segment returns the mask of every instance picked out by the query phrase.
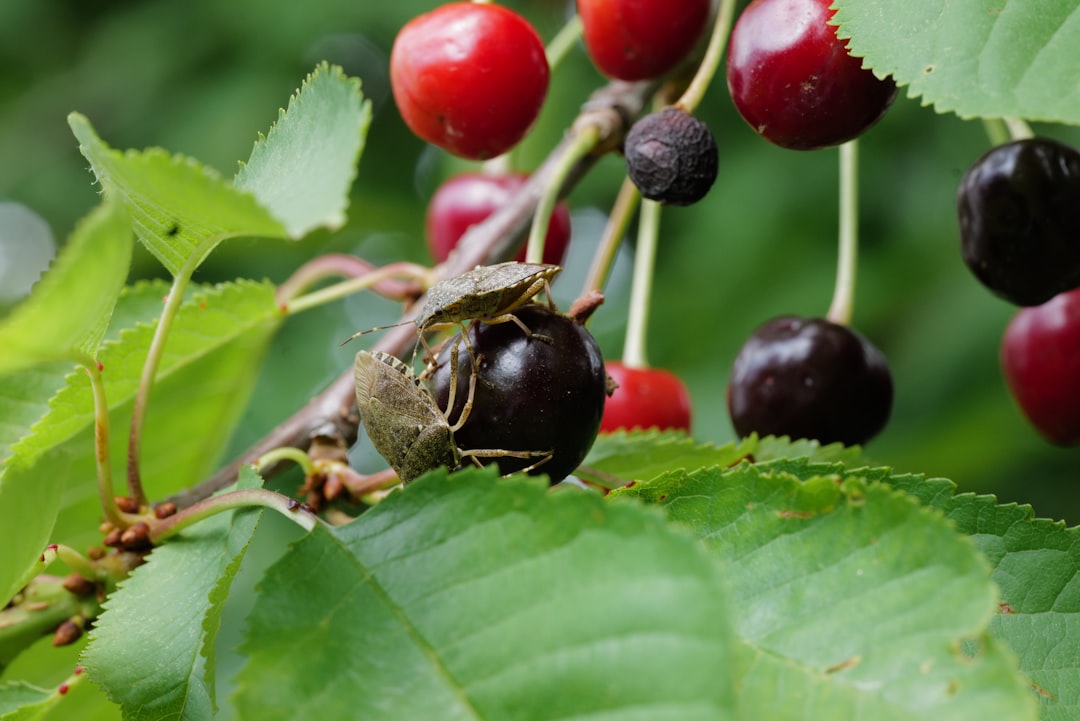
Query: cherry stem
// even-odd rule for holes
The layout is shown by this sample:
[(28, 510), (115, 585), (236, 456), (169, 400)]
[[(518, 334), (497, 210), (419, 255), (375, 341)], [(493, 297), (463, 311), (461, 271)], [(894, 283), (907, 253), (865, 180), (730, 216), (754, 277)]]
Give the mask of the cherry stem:
[(202, 500), (175, 514), (151, 526), (149, 537), (152, 542), (156, 544), (173, 536), (199, 522), (219, 513), (242, 508), (261, 507), (272, 509), (294, 522), (306, 531), (311, 532), (320, 522), (318, 516), (312, 511), (296, 500), (276, 492), (264, 489), (242, 489), (221, 494)]
[(839, 147), (840, 166), (839, 195), (839, 245), (836, 279), (832, 301), (826, 316), (827, 320), (840, 325), (849, 325), (852, 319), (857, 271), (858, 239), (858, 194), (857, 187), (858, 165), (858, 151), (857, 140), (850, 140)]
[(199, 260), (205, 255), (197, 252), (192, 254), (187, 264), (181, 268), (175, 276), (157, 324), (142, 371), (138, 388), (133, 403), (128, 452), (127, 477), (129, 496), (140, 505), (147, 503), (141, 480), (140, 467), (141, 441), (147, 407), (156, 373), (163, 355), (166, 342), (174, 320), (183, 301), (184, 292)]
[(583, 31), (583, 25), (579, 15), (575, 13), (563, 26), (547, 45), (545, 51), (546, 56), (550, 71), (554, 71), (567, 55), (575, 46)]
[(81, 666), (75, 668), (74, 672), (65, 680), (57, 686), (56, 696), (60, 697), (65, 696), (71, 692), (75, 688), (82, 684), (87, 675)]
[(551, 170), (533, 216), (526, 252), (526, 263), (543, 263), (543, 252), (551, 216), (558, 201), (564, 184), (575, 167), (582, 159), (590, 154), (600, 141), (600, 129), (593, 125), (584, 124), (575, 129), (570, 145)]
[(996, 146), (1002, 145), (1010, 141), (1010, 137), (1009, 132), (1003, 121), (999, 118), (983, 118), (982, 121), (984, 129), (991, 145)]
[(306, 477), (315, 474), (315, 465), (308, 453), (301, 449), (289, 446), (283, 446), (263, 454), (254, 464), (256, 472), (266, 467), (287, 460), (291, 460), (303, 470)]
[(650, 303), (658, 237), (661, 203), (646, 198), (641, 205), (637, 242), (631, 288), (629, 312), (622, 361), (625, 366), (631, 368), (647, 368), (646, 341)]
[[(406, 263), (397, 263), (379, 268), (358, 257), (344, 254), (328, 254), (306, 262), (278, 287), (275, 296), (279, 306), (293, 313), (312, 307), (320, 302), (320, 297), (313, 293), (302, 295), (307, 289), (322, 280), (329, 278), (344, 277), (354, 279), (364, 279), (365, 285), (384, 297), (400, 300), (408, 299), (422, 292), (420, 286), (426, 286), (431, 271), (422, 266)], [(324, 293), (331, 288), (327, 288), (317, 293)], [(297, 303), (302, 306), (297, 310)]]
[(61, 544), (57, 544), (55, 550), (57, 557), (73, 571), (78, 573), (85, 578), (92, 581), (100, 579), (103, 575), (100, 569), (94, 562), (78, 551), (68, 546)]
[(374, 505), (375, 501), (371, 498), (371, 494), (391, 488), (401, 483), (400, 479), (394, 469), (387, 469), (368, 475), (355, 474), (343, 477), (343, 483), (350, 494), (369, 505)]
[(582, 292), (583, 296), (593, 290), (602, 291), (631, 219), (641, 197), (637, 187), (630, 178), (625, 177), (613, 205), (587, 275)]
[(1033, 138), (1034, 134), (1029, 124), (1024, 119), (1004, 117), (1006, 118), (983, 118), (983, 125), (992, 146), (1000, 146), (1012, 141), (1028, 139)]
[(1034, 132), (1027, 122), (1020, 118), (1006, 117), (1002, 119), (1008, 130), (1010, 136), (1014, 141), (1030, 139), (1034, 137)]
[(716, 18), (705, 54), (692, 79), (675, 105), (690, 114), (693, 113), (703, 98), (721, 62), (725, 45), (730, 33), (734, 14), (735, 0), (720, 0)]
[(125, 528), (128, 524), (124, 514), (120, 511), (116, 503), (111, 464), (109, 443), (110, 429), (108, 407), (102, 372), (96, 362), (92, 361), (84, 365), (85, 372), (89, 378), (94, 402), (94, 438), (96, 471), (100, 501), (106, 519), (117, 528)]
[[(414, 297), (430, 286), (433, 279), (432, 270), (420, 265), (406, 262), (396, 262), (377, 268), (357, 258), (351, 258), (355, 263), (351, 264), (348, 272), (344, 272), (344, 267), (337, 267), (332, 270), (328, 267), (310, 269), (310, 278), (295, 280), (296, 274), (277, 290), (277, 299), (281, 308), (291, 315), (343, 298), (362, 290), (373, 289), (385, 297), (402, 300)], [(289, 293), (299, 290), (305, 280), (313, 281), (332, 275), (349, 275), (349, 279), (289, 300)], [(366, 269), (354, 275), (351, 271), (360, 270), (361, 266)], [(331, 265), (337, 261), (331, 260)], [(291, 284), (288, 289), (285, 284)]]

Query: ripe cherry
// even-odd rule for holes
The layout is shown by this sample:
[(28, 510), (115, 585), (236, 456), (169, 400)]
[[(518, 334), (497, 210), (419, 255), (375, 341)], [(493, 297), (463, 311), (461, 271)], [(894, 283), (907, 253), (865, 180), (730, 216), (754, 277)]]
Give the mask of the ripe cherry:
[[(471, 226), (482, 221), (505, 204), (529, 176), (525, 174), (462, 173), (449, 179), (437, 189), (428, 206), (426, 217), (426, 235), (428, 246), (436, 262), (443, 262), (457, 245), (460, 239)], [(565, 202), (558, 203), (550, 218), (544, 248), (543, 263), (560, 266), (569, 242), (571, 231), (570, 211)], [(523, 263), (526, 251), (522, 249), (516, 260)]]
[(835, 11), (830, 9), (831, 0), (753, 0), (742, 12), (731, 33), (727, 61), (727, 79), (729, 91), (739, 113), (758, 134), (777, 145), (790, 149), (807, 150), (839, 144), (858, 136), (880, 119), (895, 98), (896, 86), (891, 79), (879, 79), (861, 66), (862, 60), (849, 55), (844, 42), (836, 37), (836, 27), (828, 24)]
[(672, 70), (690, 53), (709, 20), (710, 0), (577, 0), (577, 9), (583, 25), (583, 39), (587, 50), (596, 67), (608, 77), (628, 81), (655, 78)]
[(846, 445), (863, 444), (883, 429), (891, 412), (893, 386), (890, 372), (883, 354), (865, 338), (852, 329), (826, 320), (784, 316), (769, 321), (758, 328), (737, 355), (731, 375), (728, 396), (729, 411), (735, 430), (742, 436), (755, 432), (761, 435), (785, 435), (794, 438), (812, 438), (824, 443), (840, 442)]
[(1001, 350), (1001, 361), (1006, 382), (1014, 398), (1030, 422), (1045, 438), (1058, 445), (1066, 446), (1080, 444), (1080, 288), (1059, 295), (1042, 305), (1022, 309), (1013, 317), (1004, 334)]
[(600, 432), (611, 432), (619, 429), (648, 428), (690, 430), (691, 420), (691, 405), (690, 396), (685, 386), (677, 376), (664, 369), (629, 367), (618, 361), (607, 362), (607, 372), (617, 385), (611, 396), (607, 399), (600, 428)]
[[(528, 472), (548, 475), (553, 482), (561, 481), (581, 463), (597, 436), (606, 397), (606, 375), (599, 345), (582, 324), (541, 304), (531, 303), (514, 311), (514, 315), (531, 331), (529, 335), (514, 322), (493, 324), (471, 323), (468, 332), (473, 351), (479, 359), (473, 406), (463, 425), (455, 433), (456, 444), (463, 450), (498, 449), (517, 451), (550, 451), (550, 458)], [(438, 407), (447, 411), (451, 378), (450, 357), (457, 335), (445, 344), (430, 383)], [(458, 347), (457, 386), (454, 408), (448, 411), (449, 422), (456, 424), (466, 401), (473, 361), (462, 342)], [(544, 457), (522, 458), (504, 456), (492, 458), (504, 475), (537, 464)]]
[(996, 294), (1018, 305), (1040, 305), (1060, 293), (1080, 286), (1080, 151), (1049, 139), (1034, 138), (1009, 143), (994, 148), (977, 160), (962, 179), (958, 193), (958, 214), (963, 258), (976, 277)]
[(417, 136), (458, 156), (471, 159), (485, 159), (504, 153), (520, 141), (537, 118), (548, 89), (550, 73), (543, 44), (533, 27), (517, 13), (499, 5), (455, 1), (415, 18), (405, 25), (396, 38), (391, 52), (390, 72), (393, 95), (404, 121)]

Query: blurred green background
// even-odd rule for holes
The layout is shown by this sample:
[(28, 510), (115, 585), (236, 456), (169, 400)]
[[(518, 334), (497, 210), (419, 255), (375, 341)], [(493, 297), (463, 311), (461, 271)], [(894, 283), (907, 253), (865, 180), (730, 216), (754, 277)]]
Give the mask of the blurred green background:
[[(19, 201), (43, 216), (59, 240), (99, 198), (65, 121), (70, 110), (85, 113), (105, 140), (116, 148), (158, 146), (192, 156), (230, 176), (309, 71), (325, 58), (361, 78), (376, 112), (352, 197), (348, 226), (334, 234), (318, 233), (296, 244), (242, 238), (225, 243), (200, 270), (196, 280), (217, 281), (243, 276), (281, 281), (301, 262), (321, 253), (344, 250), (377, 263), (400, 259), (428, 262), (422, 231), (424, 205), (441, 179), (468, 166), (422, 145), (403, 125), (389, 95), (387, 65), (394, 34), (409, 18), (436, 5), (430, 0), (191, 1), (3, 0), (0, 10), (0, 199)], [(897, 396), (891, 425), (866, 450), (873, 462), (952, 479), (965, 491), (997, 494), (1002, 501), (1032, 502), (1038, 515), (1080, 523), (1080, 450), (1052, 448), (1028, 427), (1003, 386), (997, 358), (1000, 334), (1014, 310), (979, 286), (960, 261), (954, 212), (955, 188), (965, 168), (989, 146), (982, 124), (937, 114), (902, 96), (861, 144), (861, 252), (855, 326), (883, 349), (892, 364)], [(695, 405), (694, 436), (726, 443), (733, 435), (726, 413), (725, 386), (730, 364), (740, 345), (758, 324), (779, 313), (821, 315), (829, 306), (835, 269), (837, 151), (782, 151), (757, 138), (735, 113), (720, 76), (700, 111), (720, 142), (721, 176), (707, 198), (695, 207), (665, 210), (649, 336), (650, 361), (678, 373), (689, 385)], [(337, 345), (351, 331), (394, 320), (394, 306), (358, 298), (294, 318), (271, 350), (254, 402), (232, 446), (238, 451), (282, 419), (350, 365), (355, 348)], [(576, 296), (598, 234), (623, 173), (620, 158), (609, 157), (573, 192), (574, 241), (555, 295), (563, 303)], [(579, 46), (554, 74), (548, 104), (534, 131), (513, 158), (520, 169), (533, 168), (562, 134), (582, 101), (602, 81)], [(629, 264), (623, 257), (592, 327), (609, 358), (621, 355)], [(506, 2), (527, 16), (547, 40), (561, 27), (569, 9), (561, 0)], [(157, 262), (140, 250), (133, 276), (161, 275)], [(1045, 127), (1043, 133), (1080, 145), (1076, 128)]]

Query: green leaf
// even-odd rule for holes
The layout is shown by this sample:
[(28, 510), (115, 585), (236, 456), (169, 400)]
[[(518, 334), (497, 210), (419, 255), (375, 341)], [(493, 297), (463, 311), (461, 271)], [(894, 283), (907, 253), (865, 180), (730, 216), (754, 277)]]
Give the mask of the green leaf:
[(54, 690), (43, 689), (23, 682), (12, 681), (0, 684), (0, 721), (30, 721), (39, 717), (54, 703), (58, 696)]
[(755, 434), (737, 443), (720, 446), (699, 442), (679, 431), (659, 431), (654, 429), (646, 431), (637, 430), (600, 434), (583, 464), (575, 471), (575, 475), (589, 483), (610, 490), (630, 483), (650, 480), (661, 474), (676, 469), (695, 469), (716, 466), (725, 467), (734, 465), (744, 460), (768, 460), (780, 458), (811, 458), (817, 461), (842, 461), (853, 464), (861, 455), (858, 447), (846, 448), (838, 443), (822, 447), (817, 441), (771, 437), (758, 438)]
[(13, 711), (23, 706), (44, 701), (52, 695), (52, 691), (36, 687), (27, 683), (15, 681), (11, 682), (0, 683), (0, 719), (4, 718)]
[[(216, 514), (154, 550), (145, 565), (138, 567), (105, 604), (106, 610), (97, 621), (82, 659), (91, 679), (105, 690), (107, 696), (121, 706), (126, 721), (176, 719), (198, 721), (214, 716), (213, 646), (220, 624), (222, 606), (261, 515), (261, 508)], [(258, 488), (262, 481), (250, 467), (243, 468), (238, 485), (242, 488)]]
[(990, 0), (836, 0), (834, 21), (840, 23), (839, 37), (850, 38), (849, 48), (881, 77), (891, 74), (900, 85), (909, 85), (908, 96), (918, 97), (941, 112), (954, 112), (962, 118), (1011, 116), (1053, 122), (1080, 123), (1080, 66), (1075, 57), (1080, 43), (1080, 0), (1043, 0), (1039, 2), (998, 2)]
[(348, 79), (339, 67), (324, 62), (308, 77), (266, 137), (260, 136), (247, 163), (242, 165), (235, 179), (235, 186), (248, 191), (282, 223), (291, 237), (298, 238), (319, 226), (335, 229), (344, 224), (349, 189), (356, 175), (356, 163), (362, 151), (371, 116), (370, 103), (363, 101), (359, 79)]
[(297, 239), (317, 226), (335, 228), (343, 224), (349, 189), (370, 117), (370, 107), (362, 102), (358, 82), (346, 78), (339, 68), (322, 65), (312, 74), (267, 136), (257, 143), (248, 165), (241, 168), (234, 185), (197, 161), (156, 148), (122, 153), (112, 149), (98, 137), (87, 119), (73, 112), (68, 121), (107, 196), (116, 196), (129, 208), (137, 236), (173, 275), (189, 275), (219, 243), (229, 237), (244, 236)]
[(841, 463), (849, 468), (854, 468), (863, 463), (861, 447), (857, 446), (845, 446), (839, 443), (834, 443), (822, 446), (818, 441), (810, 439), (797, 439), (793, 440), (788, 437), (767, 436), (758, 439), (753, 451), (754, 460), (758, 462), (771, 461), (779, 459), (800, 459), (805, 462), (817, 464), (822, 463)]
[(888, 482), (918, 498), (925, 504), (942, 510), (961, 532), (969, 534), (994, 567), (993, 577), (1001, 590), (999, 612), (993, 619), (990, 628), (994, 636), (1008, 643), (1019, 656), (1021, 668), (1031, 680), (1041, 706), (1043, 720), (1080, 720), (1080, 527), (1066, 528), (1064, 524), (1036, 518), (1030, 506), (998, 505), (993, 497), (970, 494), (954, 495), (955, 485), (944, 479), (927, 480), (919, 476), (905, 475), (889, 478)]
[(69, 454), (57, 451), (48, 454), (38, 462), (19, 458), (6, 465), (0, 476), (0, 549), (0, 603), (5, 604), (28, 582), (27, 571), (35, 566), (50, 540), (71, 468), (71, 458)]
[[(202, 290), (182, 305), (174, 323), (158, 372), (153, 405), (148, 419), (147, 444), (152, 441), (154, 424), (173, 413), (182, 414), (186, 432), (170, 438), (157, 449), (166, 455), (164, 469), (177, 462), (181, 455), (206, 456), (210, 449), (220, 449), (240, 410), (250, 388), (266, 340), (282, 319), (271, 284), (242, 281)], [(81, 372), (68, 375), (67, 384), (50, 402), (50, 409), (29, 434), (13, 446), (13, 452), (29, 460), (48, 449), (75, 438), (93, 425), (93, 403), (88, 380)], [(114, 412), (131, 405), (154, 329), (150, 324), (124, 330), (117, 341), (106, 343), (100, 354), (108, 401)], [(111, 420), (114, 440), (125, 442), (125, 425)], [(145, 455), (149, 460), (155, 456), (147, 448)], [(236, 354), (231, 358), (221, 357), (227, 351)], [(219, 366), (213, 373), (205, 366)], [(213, 399), (211, 407), (204, 405)]]
[(754, 440), (749, 439), (739, 444), (730, 444), (720, 447), (700, 443), (682, 432), (653, 430), (620, 431), (599, 435), (581, 467), (575, 471), (575, 476), (590, 483), (611, 489), (626, 485), (631, 482), (649, 480), (660, 474), (675, 468), (690, 468), (732, 465), (746, 458), (753, 452)]
[(251, 657), (239, 676), (235, 703), (239, 719), (339, 718), (390, 719), (597, 719), (690, 721), (731, 718), (733, 698), (726, 595), (719, 568), (691, 538), (666, 526), (660, 514), (633, 504), (607, 502), (595, 494), (571, 490), (549, 494), (537, 479), (499, 479), (489, 470), (468, 470), (450, 477), (440, 472), (425, 475), (348, 525), (330, 532), (319, 528), (300, 542), (267, 573), (252, 613), (243, 650)]
[(89, 161), (107, 196), (122, 202), (129, 210), (137, 237), (173, 275), (192, 271), (224, 238), (241, 235), (286, 237), (286, 230), (250, 194), (234, 188), (212, 170), (189, 158), (173, 156), (158, 148), (122, 153), (112, 149), (98, 137), (87, 119), (74, 112), (67, 120), (80, 144), (80, 151)]
[[(271, 284), (243, 282), (201, 290), (181, 307), (167, 345), (158, 376), (143, 446), (143, 478), (150, 497), (162, 497), (196, 481), (213, 470), (247, 402), (266, 343), (282, 319)], [(94, 456), (93, 402), (85, 373), (69, 373), (65, 386), (50, 400), (48, 412), (10, 449), (12, 454), (0, 471), (0, 579), (0, 590), (10, 595), (49, 541), (58, 540), (80, 546), (96, 541), (96, 519), (100, 516)], [(132, 402), (154, 328), (148, 324), (123, 330), (116, 341), (106, 342), (100, 354), (110, 409), (110, 446), (114, 483), (125, 477), (126, 449)], [(66, 508), (79, 537), (51, 537), (58, 512)], [(18, 394), (9, 384), (14, 377), (0, 377), (0, 399)], [(138, 302), (142, 306), (145, 293), (139, 293)]]
[(112, 310), (129, 271), (132, 248), (131, 230), (127, 216), (118, 204), (106, 203), (99, 206), (80, 223), (51, 267), (33, 289), (29, 297), (0, 323), (0, 373), (9, 373), (44, 361), (71, 360), (86, 364), (91, 362), (108, 324)]
[(767, 464), (742, 464), (734, 468), (671, 473), (651, 483), (613, 492), (614, 497), (633, 496), (664, 505), (672, 519), (689, 525), (726, 564), (733, 593), (736, 634), (743, 641), (737, 657), (740, 717), (777, 719), (1036, 719), (1035, 701), (1010, 652), (986, 632), (998, 602), (985, 560), (937, 513), (880, 483), (868, 483), (857, 473), (811, 477), (804, 481)]
[(65, 384), (65, 379), (72, 369), (71, 361), (38, 364), (32, 367), (0, 376), (0, 465), (10, 457), (12, 445), (28, 434), (29, 430), (48, 410), (49, 399)]

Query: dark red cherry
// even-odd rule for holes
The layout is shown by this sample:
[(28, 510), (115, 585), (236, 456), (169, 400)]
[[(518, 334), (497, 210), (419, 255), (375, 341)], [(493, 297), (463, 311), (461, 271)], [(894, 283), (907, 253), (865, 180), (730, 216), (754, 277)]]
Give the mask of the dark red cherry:
[[(522, 173), (493, 174), (493, 173), (462, 173), (449, 179), (437, 189), (428, 206), (426, 216), (426, 235), (428, 246), (436, 262), (443, 262), (457, 245), (460, 239), (471, 226), (482, 221), (509, 201), (515, 191), (524, 184), (528, 176)], [(543, 263), (561, 265), (571, 234), (570, 210), (565, 202), (559, 202), (551, 215), (544, 246)], [(524, 247), (515, 259), (522, 263), (526, 257)]]
[(659, 368), (628, 367), (617, 360), (606, 363), (607, 373), (617, 385), (605, 404), (600, 432), (610, 432), (621, 429), (648, 428), (691, 430), (691, 402), (689, 392), (679, 378), (670, 372)]
[(880, 119), (896, 97), (896, 85), (891, 79), (879, 79), (862, 67), (862, 60), (849, 55), (845, 43), (836, 37), (836, 27), (828, 24), (834, 13), (830, 8), (832, 0), (753, 0), (742, 12), (731, 33), (727, 59), (727, 83), (733, 101), (740, 114), (759, 135), (781, 147), (804, 150), (836, 145), (859, 136)]
[(1040, 305), (1060, 293), (1080, 286), (1080, 151), (1050, 139), (1032, 138), (995, 147), (975, 162), (962, 179), (958, 193), (958, 211), (962, 255), (967, 265), (980, 281), (999, 296), (1019, 305)]
[(863, 444), (883, 430), (891, 413), (893, 386), (890, 372), (884, 355), (864, 337), (852, 329), (826, 320), (784, 316), (769, 321), (758, 328), (737, 355), (729, 381), (728, 407), (735, 430), (741, 437), (752, 433), (815, 439), (823, 443), (839, 442), (848, 445)]
[[(473, 408), (454, 437), (461, 450), (491, 449), (538, 453), (529, 459), (500, 456), (480, 457), (480, 462), (495, 462), (503, 474), (534, 466), (529, 472), (548, 475), (554, 483), (563, 479), (581, 463), (597, 436), (607, 391), (603, 359), (596, 340), (580, 323), (541, 304), (532, 303), (515, 310), (514, 314), (530, 331), (529, 335), (513, 321), (495, 324), (471, 323), (468, 338), (479, 361)], [(430, 384), (438, 406), (447, 410), (451, 379), (450, 355), (456, 336), (445, 344)], [(451, 423), (457, 422), (466, 401), (473, 362), (462, 343), (459, 347), (455, 404), (448, 414)]]
[(1006, 329), (1001, 346), (1001, 362), (1007, 384), (1018, 405), (1033, 426), (1049, 441), (1064, 446), (1080, 444), (1080, 288), (1057, 296), (1044, 304), (1019, 310)]
[(550, 72), (543, 43), (531, 25), (522, 16), (498, 4), (457, 2), (446, 4), (407, 23), (396, 37), (390, 56), (390, 78), (394, 99), (407, 125), (417, 136), (458, 156), (480, 160), (502, 154), (517, 144), (531, 127), (539, 113), (548, 89)]
[(583, 40), (589, 55), (599, 70), (609, 77), (629, 81), (652, 79), (673, 70), (690, 52), (705, 28), (710, 14), (710, 0), (577, 0), (577, 9), (583, 25)]

